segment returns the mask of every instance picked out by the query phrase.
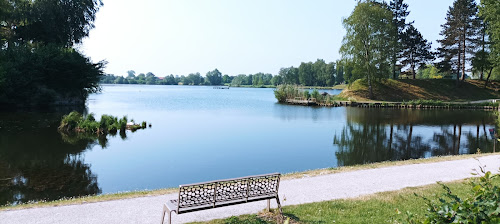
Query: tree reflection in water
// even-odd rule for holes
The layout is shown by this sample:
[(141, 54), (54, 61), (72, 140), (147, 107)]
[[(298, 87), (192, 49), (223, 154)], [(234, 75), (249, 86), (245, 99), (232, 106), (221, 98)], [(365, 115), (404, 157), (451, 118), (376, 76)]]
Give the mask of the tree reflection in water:
[[(105, 149), (108, 139), (104, 136), (99, 137), (78, 135), (70, 136), (61, 136), (57, 131), (57, 127), (64, 112), (34, 113), (27, 112), (11, 113), (0, 113), (0, 151), (0, 205), (24, 203), (29, 201), (50, 200), (56, 200), (62, 198), (100, 194), (101, 190), (98, 185), (96, 175), (91, 172), (90, 165), (85, 163), (82, 154), (85, 150), (93, 148), (97, 143)], [(127, 134), (121, 133), (121, 138), (125, 139)]]
[[(366, 109), (352, 108), (347, 110), (347, 122), (341, 133), (334, 135), (333, 144), (338, 147), (336, 154), (339, 166), (344, 166), (389, 161), (415, 159), (433, 156), (467, 154), (475, 153), (479, 149), (483, 152), (492, 152), (493, 148), (492, 140), (488, 140), (487, 124), (495, 123), (493, 114), (483, 111), (457, 111), (435, 110), (411, 110), (389, 109)], [(428, 128), (436, 125), (441, 128)], [(472, 129), (476, 131), (462, 131)]]

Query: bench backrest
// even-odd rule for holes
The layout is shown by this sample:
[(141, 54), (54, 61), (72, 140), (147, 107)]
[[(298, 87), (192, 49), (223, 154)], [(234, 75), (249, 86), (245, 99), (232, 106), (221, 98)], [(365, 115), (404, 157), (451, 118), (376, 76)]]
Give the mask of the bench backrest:
[(215, 207), (216, 203), (221, 203), (239, 200), (250, 200), (254, 198), (276, 196), (278, 192), (280, 177), (279, 173), (251, 176), (239, 178), (213, 181), (186, 185), (181, 185), (179, 188), (179, 192), (178, 209), (186, 208), (190, 208), (210, 205)]

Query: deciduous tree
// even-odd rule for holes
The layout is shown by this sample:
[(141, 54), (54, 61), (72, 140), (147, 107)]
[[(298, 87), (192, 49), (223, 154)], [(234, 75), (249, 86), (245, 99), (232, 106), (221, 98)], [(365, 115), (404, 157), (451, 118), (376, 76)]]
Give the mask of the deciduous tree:
[(390, 50), (391, 32), (393, 31), (392, 12), (378, 3), (367, 0), (358, 2), (354, 10), (350, 16), (343, 21), (343, 25), (346, 30), (346, 34), (343, 39), (340, 51), (344, 60), (353, 62), (354, 68), (353, 73), (359, 74), (362, 77), (367, 79), (370, 97), (373, 99), (373, 83), (376, 78), (382, 78), (390, 72)]

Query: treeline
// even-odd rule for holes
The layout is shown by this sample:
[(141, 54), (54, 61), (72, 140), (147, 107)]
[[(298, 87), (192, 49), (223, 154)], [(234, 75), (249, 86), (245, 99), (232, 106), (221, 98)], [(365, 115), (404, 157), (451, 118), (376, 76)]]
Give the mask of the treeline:
[(177, 76), (171, 75), (163, 77), (158, 77), (154, 74), (150, 72), (145, 74), (141, 73), (137, 75), (135, 71), (129, 70), (126, 77), (120, 76), (116, 76), (112, 74), (105, 75), (101, 79), (101, 83), (110, 84), (136, 84), (159, 85), (221, 85), (226, 83), (230, 83), (229, 76), (226, 75), (222, 76), (221, 72), (217, 69), (208, 72), (204, 78), (200, 73), (192, 73), (187, 76)]
[(397, 79), (403, 68), (408, 68), (407, 75), (415, 80), (417, 74), (416, 70), (420, 68), (422, 76), (426, 69), (433, 69), (426, 64), (432, 63), (441, 77), (454, 74), (458, 86), (467, 76), (466, 72), (471, 71), (481, 80), (485, 79), (485, 87), (493, 71), (500, 68), (500, 21), (498, 17), (500, 6), (497, 0), (482, 0), (479, 6), (475, 0), (456, 0), (449, 9), (446, 16), (446, 23), (442, 25), (441, 35), (443, 39), (438, 40), (440, 46), (435, 53), (431, 51), (431, 45), (414, 26), (412, 22), (405, 20), (410, 13), (409, 6), (402, 0), (393, 0), (389, 2), (373, 0), (360, 0), (351, 15), (342, 21), (346, 31), (340, 51), (343, 63), (352, 69), (352, 74), (349, 81), (362, 78), (367, 80), (370, 98), (373, 98), (372, 84), (382, 79), (392, 78)]
[(203, 76), (199, 73), (192, 73), (186, 76), (170, 75), (163, 77), (159, 77), (150, 72), (146, 73), (140, 73), (136, 75), (135, 71), (131, 70), (127, 72), (127, 76), (116, 76), (112, 74), (105, 75), (101, 79), (101, 83), (110, 84), (136, 84), (159, 85), (221, 85), (262, 87), (265, 86), (276, 86), (282, 84), (291, 84), (309, 86), (331, 86), (344, 83), (344, 79), (349, 79), (352, 75), (351, 68), (342, 64), (341, 62), (334, 62), (326, 63), (323, 59), (319, 59), (315, 62), (303, 62), (297, 67), (293, 67), (281, 68), (277, 76), (269, 73), (241, 74), (235, 76), (223, 75), (218, 69), (208, 72)]
[(83, 105), (89, 93), (100, 91), (99, 83), (105, 65), (104, 61), (95, 63), (72, 47), (79, 44), (84, 37), (88, 36), (89, 32), (94, 26), (95, 14), (103, 4), (98, 0), (0, 0), (0, 107), (15, 107), (61, 105)]

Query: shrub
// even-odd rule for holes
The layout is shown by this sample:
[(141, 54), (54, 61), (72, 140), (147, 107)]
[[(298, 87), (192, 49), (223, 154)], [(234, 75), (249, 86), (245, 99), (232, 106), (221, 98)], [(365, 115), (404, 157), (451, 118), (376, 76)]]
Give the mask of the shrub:
[(407, 223), (432, 223), (430, 224), (439, 223), (500, 223), (500, 187), (493, 184), (492, 180), (499, 177), (498, 175), (494, 175), (490, 172), (485, 172), (481, 169), (483, 176), (470, 182), (472, 194), (467, 198), (464, 199), (459, 197), (451, 192), (450, 188), (443, 184), (440, 184), (446, 192), (440, 197), (438, 202), (423, 197), (427, 204), (428, 208), (428, 212), (424, 221), (418, 220), (410, 213), (408, 213)]
[(274, 91), (275, 97), (278, 101), (278, 102), (282, 103), (286, 101), (287, 97), (286, 92), (286, 85), (278, 85), (276, 89)]
[(78, 124), (82, 122), (82, 118), (83, 119), (81, 114), (75, 111), (71, 112), (67, 115), (63, 116), (59, 128), (61, 130), (72, 130), (78, 127)]
[(312, 92), (311, 96), (313, 97), (311, 98), (319, 99), (320, 94), (318, 90), (316, 89), (315, 88)]
[(302, 94), (305, 100), (309, 99), (310, 98), (310, 94), (309, 91), (303, 91), (303, 94)]
[(69, 132), (90, 133), (105, 134), (109, 133), (112, 134), (116, 134), (118, 130), (125, 131), (127, 128), (132, 129), (146, 128), (146, 122), (144, 121), (141, 126), (139, 125), (134, 125), (130, 127), (127, 127), (128, 118), (125, 116), (120, 119), (116, 117), (107, 114), (102, 115), (100, 121), (95, 120), (94, 114), (88, 114), (84, 120), (82, 115), (75, 111), (74, 111), (69, 114), (64, 116), (59, 127), (59, 131), (68, 133)]
[(286, 99), (293, 99), (293, 98), (301, 96), (300, 90), (299, 90), (298, 86), (294, 85), (278, 85), (274, 91), (275, 97), (280, 103), (286, 102)]

